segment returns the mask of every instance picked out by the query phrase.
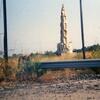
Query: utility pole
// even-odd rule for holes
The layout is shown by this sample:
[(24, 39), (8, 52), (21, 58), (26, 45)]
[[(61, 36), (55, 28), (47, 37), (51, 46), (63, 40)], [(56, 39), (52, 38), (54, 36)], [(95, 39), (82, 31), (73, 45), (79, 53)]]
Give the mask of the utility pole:
[(84, 32), (83, 21), (83, 17), (82, 4), (82, 0), (80, 0), (80, 14), (81, 26), (81, 30), (82, 42), (82, 49), (83, 55), (83, 59), (86, 59), (85, 52), (84, 37)]
[(6, 5), (6, 0), (3, 0), (3, 11), (4, 23), (4, 54), (5, 64), (9, 63), (8, 62), (8, 46), (7, 33), (7, 18)]

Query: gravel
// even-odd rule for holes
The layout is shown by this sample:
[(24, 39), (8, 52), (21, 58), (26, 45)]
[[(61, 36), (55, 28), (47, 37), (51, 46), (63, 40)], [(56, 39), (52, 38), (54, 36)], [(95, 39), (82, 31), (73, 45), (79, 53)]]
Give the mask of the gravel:
[(92, 75), (81, 75), (70, 77), (64, 78), (66, 77), (61, 77), (56, 79), (51, 82), (47, 82), (47, 83), (41, 81), (39, 82), (24, 82), (20, 83), (16, 82), (16, 84), (14, 88), (5, 88), (1, 87), (0, 90), (0, 100), (100, 100), (100, 75), (94, 75), (90, 74)]

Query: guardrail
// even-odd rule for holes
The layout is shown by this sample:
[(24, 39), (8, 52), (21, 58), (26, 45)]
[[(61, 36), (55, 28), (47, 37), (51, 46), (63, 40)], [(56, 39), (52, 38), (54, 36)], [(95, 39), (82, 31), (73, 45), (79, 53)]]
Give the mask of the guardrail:
[(46, 62), (41, 62), (40, 67), (42, 69), (50, 69), (61, 68), (59, 69), (66, 68), (94, 68), (92, 67), (100, 68), (100, 59), (87, 59), (83, 60), (75, 60), (71, 61), (73, 60), (69, 61), (71, 60), (65, 61), (60, 61)]

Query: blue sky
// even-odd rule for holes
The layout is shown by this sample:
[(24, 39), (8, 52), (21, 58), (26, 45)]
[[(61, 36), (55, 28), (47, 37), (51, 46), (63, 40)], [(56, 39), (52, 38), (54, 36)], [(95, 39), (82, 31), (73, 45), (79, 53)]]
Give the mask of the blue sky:
[[(73, 48), (81, 48), (81, 38), (80, 27), (79, 0), (7, 0), (7, 5), (8, 25), (8, 41), (9, 49), (16, 49), (13, 51), (9, 51), (9, 53), (17, 53), (21, 52), (26, 53), (40, 51), (52, 50), (55, 51), (57, 46), (57, 42), (58, 44), (60, 40), (60, 14), (62, 3), (64, 3), (66, 11), (67, 17), (68, 36), (69, 38), (72, 42)], [(86, 46), (89, 45), (96, 43), (100, 43), (100, 15), (99, 11), (100, 7), (100, 0), (83, 0), (84, 21), (84, 25), (85, 41)], [(0, 33), (3, 33), (2, 17), (2, 13), (0, 13), (0, 29)], [(1, 4), (1, 0), (0, 0), (0, 4)], [(0, 9), (2, 8), (0, 5)], [(2, 46), (0, 46), (2, 48), (4, 47)], [(3, 37), (1, 36), (0, 35), (1, 38), (0, 39)]]

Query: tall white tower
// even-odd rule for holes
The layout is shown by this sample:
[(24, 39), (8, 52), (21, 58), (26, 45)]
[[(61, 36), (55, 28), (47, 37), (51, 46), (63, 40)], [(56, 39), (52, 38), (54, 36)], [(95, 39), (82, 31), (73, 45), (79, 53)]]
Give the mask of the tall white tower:
[(69, 51), (68, 47), (67, 34), (67, 23), (65, 22), (67, 22), (66, 18), (65, 7), (64, 9), (64, 5), (63, 3), (61, 10), (61, 19), (60, 28), (61, 26), (60, 35), (60, 43), (58, 43), (57, 48), (57, 53), (61, 55), (61, 54)]

